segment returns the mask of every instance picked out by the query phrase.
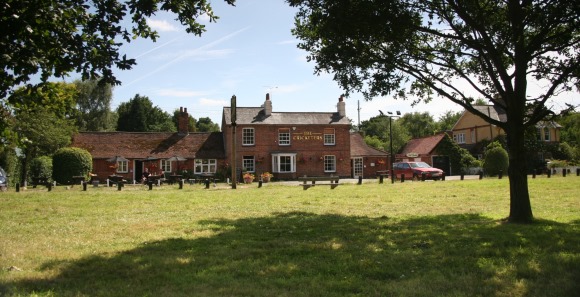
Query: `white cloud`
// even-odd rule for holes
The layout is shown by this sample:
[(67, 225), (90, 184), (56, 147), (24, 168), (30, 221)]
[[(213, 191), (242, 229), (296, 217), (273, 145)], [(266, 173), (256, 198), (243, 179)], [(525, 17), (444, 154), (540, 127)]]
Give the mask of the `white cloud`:
[(166, 32), (178, 31), (178, 28), (167, 21), (165, 20), (159, 20), (147, 19), (147, 24), (153, 29), (157, 31)]
[(201, 98), (198, 103), (202, 106), (225, 106), (229, 105), (229, 102), (226, 102), (226, 100), (220, 99)]

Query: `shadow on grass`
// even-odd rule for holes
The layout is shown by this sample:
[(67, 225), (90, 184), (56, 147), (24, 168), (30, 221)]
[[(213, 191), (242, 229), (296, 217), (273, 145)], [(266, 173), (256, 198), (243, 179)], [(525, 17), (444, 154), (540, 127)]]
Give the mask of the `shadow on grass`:
[(58, 269), (61, 273), (49, 279), (30, 279), (7, 284), (10, 289), (6, 294), (73, 296), (344, 296), (351, 295), (374, 296), (572, 296), (580, 291), (578, 283), (580, 276), (580, 232), (577, 224), (562, 224), (544, 221), (531, 225), (504, 224), (476, 215), (453, 215), (417, 218), (406, 220), (328, 215), (295, 212), (277, 214), (267, 217), (232, 220), (216, 220), (200, 222), (213, 236), (189, 240), (177, 238), (145, 243), (135, 249), (118, 254), (93, 256), (66, 263), (46, 263), (42, 269)]

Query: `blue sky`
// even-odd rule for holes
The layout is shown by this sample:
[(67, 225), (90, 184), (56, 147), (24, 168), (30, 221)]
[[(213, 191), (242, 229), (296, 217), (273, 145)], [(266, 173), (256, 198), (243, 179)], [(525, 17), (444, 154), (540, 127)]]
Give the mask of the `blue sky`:
[[(274, 111), (330, 112), (336, 110), (336, 104), (342, 91), (330, 75), (314, 76), (314, 64), (306, 61), (306, 53), (296, 47), (297, 41), (291, 34), (296, 10), (288, 6), (284, 0), (239, 0), (234, 8), (221, 0), (215, 0), (212, 4), (215, 14), (220, 17), (217, 23), (210, 23), (206, 20), (199, 20), (206, 25), (207, 31), (200, 37), (187, 33), (171, 14), (160, 13), (149, 20), (149, 24), (160, 33), (160, 37), (155, 43), (147, 40), (137, 40), (122, 48), (122, 53), (137, 60), (137, 65), (130, 71), (116, 71), (117, 78), (124, 84), (115, 87), (112, 108), (116, 108), (120, 103), (128, 101), (137, 94), (149, 97), (153, 103), (168, 112), (185, 106), (194, 118), (209, 117), (215, 122), (221, 124), (222, 107), (230, 105), (230, 97), (236, 94), (238, 106), (253, 107), (263, 105), (265, 94), (270, 93)], [(420, 112), (429, 111), (436, 119), (447, 110), (460, 111), (461, 107), (445, 99), (435, 100), (428, 104), (422, 103), (411, 108), (411, 101), (395, 100), (391, 98), (377, 98), (369, 102), (365, 101), (360, 94), (353, 94), (346, 100), (347, 116), (356, 124), (359, 119), (356, 103), (360, 103), (360, 121), (366, 120), (379, 114), (378, 109), (383, 111)], [(568, 95), (550, 104), (556, 109), (562, 108), (565, 102), (580, 104), (578, 93)]]

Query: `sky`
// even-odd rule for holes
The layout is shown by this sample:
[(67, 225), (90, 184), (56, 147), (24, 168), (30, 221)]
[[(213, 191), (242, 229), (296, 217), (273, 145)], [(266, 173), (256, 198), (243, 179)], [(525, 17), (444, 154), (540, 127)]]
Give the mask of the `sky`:
[[(120, 103), (129, 101), (136, 95), (146, 96), (157, 106), (169, 113), (184, 106), (194, 118), (209, 117), (214, 122), (221, 125), (222, 108), (230, 105), (230, 98), (235, 94), (238, 107), (258, 107), (264, 103), (266, 93), (270, 94), (274, 112), (333, 112), (343, 91), (329, 74), (318, 76), (314, 74), (314, 63), (306, 60), (307, 52), (296, 48), (298, 41), (291, 33), (296, 11), (282, 0), (237, 0), (235, 8), (220, 0), (213, 0), (214, 13), (221, 18), (214, 24), (205, 19), (199, 19), (208, 29), (201, 37), (186, 33), (173, 14), (159, 13), (147, 21), (160, 35), (157, 41), (137, 40), (123, 47), (121, 53), (137, 60), (137, 64), (132, 70), (116, 71), (116, 76), (123, 84), (114, 88), (112, 108), (116, 109)], [(376, 98), (366, 102), (362, 95), (355, 93), (346, 98), (346, 114), (355, 124), (378, 115), (379, 111), (428, 112), (437, 120), (445, 111), (463, 111), (460, 106), (446, 99), (437, 99), (427, 104), (423, 103), (411, 107), (411, 101), (395, 100), (391, 97)], [(576, 92), (550, 103), (553, 108), (560, 109), (564, 107), (563, 101), (580, 105), (580, 97)]]

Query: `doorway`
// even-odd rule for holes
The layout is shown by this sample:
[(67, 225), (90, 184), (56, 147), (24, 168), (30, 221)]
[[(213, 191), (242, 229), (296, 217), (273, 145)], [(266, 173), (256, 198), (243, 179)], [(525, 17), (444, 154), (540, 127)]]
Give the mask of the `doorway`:
[(363, 170), (364, 166), (363, 159), (362, 157), (356, 157), (352, 159), (353, 165), (353, 176), (354, 178), (358, 178), (363, 176)]

